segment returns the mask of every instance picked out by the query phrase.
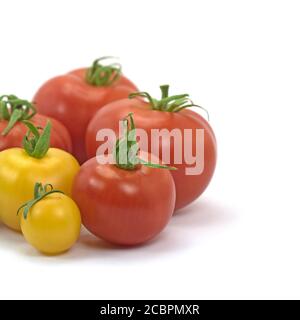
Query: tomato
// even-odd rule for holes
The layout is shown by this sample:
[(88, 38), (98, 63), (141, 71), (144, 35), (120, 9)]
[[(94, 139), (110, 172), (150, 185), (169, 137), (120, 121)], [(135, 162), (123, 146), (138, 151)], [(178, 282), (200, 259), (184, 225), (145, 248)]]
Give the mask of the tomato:
[[(70, 135), (65, 127), (58, 121), (52, 118), (37, 114), (31, 119), (33, 124), (37, 127), (45, 127), (47, 121), (51, 121), (53, 128), (50, 143), (52, 147), (64, 150), (70, 153), (72, 152), (72, 144)], [(21, 147), (23, 138), (26, 133), (26, 126), (21, 122), (17, 122), (11, 130), (6, 136), (0, 135), (0, 151), (10, 148), (17, 147)], [(0, 121), (0, 133), (4, 130), (7, 125), (6, 121)]]
[(46, 185), (44, 187), (39, 183), (36, 184), (34, 195), (35, 195), (34, 200), (27, 202), (24, 206), (24, 211), (19, 210), (19, 213), (21, 221), (21, 229), (24, 236), (28, 243), (43, 253), (50, 254), (58, 254), (70, 249), (77, 240), (80, 234), (81, 222), (80, 212), (77, 206), (73, 200), (64, 194), (57, 190), (53, 190), (52, 185)]
[(166, 167), (147, 163), (149, 155), (142, 153), (138, 159), (131, 164), (123, 165), (119, 163), (115, 164), (100, 164), (96, 158), (92, 158), (83, 165), (75, 179), (73, 190), (73, 198), (79, 207), (81, 212), (83, 224), (92, 233), (98, 237), (115, 244), (122, 245), (135, 245), (140, 244), (151, 239), (160, 233), (166, 226), (173, 213), (175, 204), (175, 185), (169, 170), (161, 169)]
[[(152, 153), (161, 158), (163, 153), (170, 147), (170, 160), (168, 164), (177, 168), (178, 170), (172, 172), (176, 187), (176, 209), (183, 208), (201, 195), (209, 184), (215, 170), (217, 153), (216, 140), (213, 130), (207, 121), (199, 114), (186, 108), (193, 105), (188, 99), (188, 95), (168, 96), (168, 86), (162, 86), (162, 100), (154, 100), (148, 93), (138, 93), (131, 96), (132, 98), (139, 95), (147, 97), (149, 102), (139, 99), (123, 99), (109, 104), (99, 110), (91, 121), (87, 129), (86, 140), (87, 154), (89, 159), (97, 154), (97, 150), (105, 141), (96, 141), (97, 132), (102, 128), (111, 129), (119, 136), (119, 126), (118, 119), (124, 118), (130, 111), (134, 114), (137, 128), (146, 130), (148, 138), (148, 146), (140, 145), (141, 149)], [(182, 149), (178, 148), (178, 142), (174, 139), (168, 140), (168, 137), (162, 138), (159, 143), (157, 150), (148, 150), (151, 145), (151, 135), (152, 129), (166, 129), (170, 131), (178, 128), (183, 139), (185, 129), (192, 129), (192, 134), (188, 140), (180, 139), (179, 143), (182, 142)], [(203, 153), (196, 138), (197, 133), (196, 129), (204, 129), (204, 143), (202, 143), (204, 154), (203, 171), (198, 174), (187, 174), (187, 169), (195, 167), (196, 162), (201, 162), (200, 158)], [(185, 160), (184, 150), (190, 146), (193, 156), (198, 149), (199, 154), (192, 163)], [(182, 163), (176, 163), (175, 159), (180, 156)], [(109, 141), (106, 142), (109, 146)]]
[[(52, 124), (52, 133), (50, 143), (51, 147), (58, 148), (64, 150), (68, 152), (72, 152), (72, 143), (70, 135), (67, 129), (58, 121), (52, 118), (37, 114), (34, 105), (27, 101), (19, 99), (15, 96), (2, 96), (0, 99), (0, 103), (9, 103), (7, 104), (17, 103), (17, 108), (23, 107), (24, 112), (29, 105), (33, 112), (29, 116), (24, 119), (29, 120), (37, 127), (45, 127), (48, 120), (50, 120)], [(13, 120), (14, 116), (13, 112), (11, 110), (7, 110), (8, 112), (7, 117), (3, 117), (0, 111), (0, 151), (10, 148), (17, 147), (22, 147), (22, 142), (27, 130), (26, 126), (22, 122), (23, 119), (21, 115), (16, 121)], [(17, 113), (21, 109), (16, 109)]]
[(32, 191), (37, 180), (43, 183), (50, 183), (56, 188), (62, 191), (67, 195), (70, 195), (74, 178), (79, 169), (79, 165), (75, 158), (70, 154), (62, 150), (54, 148), (48, 149), (50, 136), (50, 126), (49, 122), (39, 137), (37, 130), (31, 129), (34, 133), (34, 137), (26, 136), (24, 145), (24, 149), (20, 148), (13, 148), (5, 150), (0, 153), (0, 215), (2, 222), (12, 229), (20, 230), (20, 220), (16, 213), (19, 207), (24, 203), (32, 198)]
[(107, 66), (101, 64), (101, 59), (97, 59), (90, 68), (84, 68), (75, 70), (67, 74), (53, 78), (46, 82), (37, 92), (34, 98), (38, 111), (43, 114), (54, 118), (62, 122), (66, 127), (71, 135), (73, 146), (73, 154), (81, 164), (86, 160), (85, 145), (84, 139), (87, 126), (94, 114), (104, 105), (110, 102), (127, 97), (131, 92), (136, 91), (135, 85), (121, 74), (119, 67), (114, 64)]

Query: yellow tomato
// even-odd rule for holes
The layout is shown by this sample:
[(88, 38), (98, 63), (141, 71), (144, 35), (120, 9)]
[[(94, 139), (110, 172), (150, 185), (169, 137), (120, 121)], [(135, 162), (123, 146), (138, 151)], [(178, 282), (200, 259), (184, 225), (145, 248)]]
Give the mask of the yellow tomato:
[(15, 230), (20, 230), (20, 217), (16, 214), (18, 209), (26, 202), (33, 198), (33, 191), (36, 182), (47, 183), (52, 184), (55, 189), (58, 189), (67, 195), (71, 195), (73, 180), (80, 168), (76, 159), (68, 153), (59, 149), (51, 148), (47, 151), (46, 155), (41, 158), (36, 158), (31, 156), (21, 148), (13, 148), (0, 152), (0, 216), (3, 223)]
[(77, 206), (73, 200), (65, 195), (60, 193), (53, 193), (48, 195), (34, 204), (28, 212), (27, 217), (22, 210), (19, 214), (21, 219), (21, 229), (25, 238), (33, 247), (42, 252), (48, 254), (59, 254), (71, 248), (78, 238), (80, 233), (81, 221), (80, 212)]

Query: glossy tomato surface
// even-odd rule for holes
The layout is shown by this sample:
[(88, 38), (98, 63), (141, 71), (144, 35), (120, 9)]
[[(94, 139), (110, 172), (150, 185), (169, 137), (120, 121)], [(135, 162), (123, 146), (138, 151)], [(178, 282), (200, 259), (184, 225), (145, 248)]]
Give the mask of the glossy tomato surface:
[(98, 163), (95, 157), (85, 163), (81, 168), (75, 180), (73, 191), (73, 198), (79, 207), (81, 212), (83, 224), (92, 233), (98, 237), (115, 244), (122, 245), (135, 245), (143, 243), (151, 239), (161, 232), (167, 224), (173, 213), (175, 202), (175, 188), (173, 179), (168, 169), (156, 169), (143, 166), (139, 166), (134, 170), (127, 170), (121, 169), (114, 165), (107, 164), (103, 165)]
[(127, 97), (131, 93), (137, 90), (134, 84), (122, 75), (113, 85), (99, 87), (88, 84), (85, 79), (86, 69), (78, 69), (64, 75), (53, 78), (46, 82), (37, 92), (33, 100), (35, 102), (38, 112), (54, 118), (62, 122), (67, 128), (71, 135), (73, 146), (73, 154), (81, 164), (86, 160), (85, 143), (85, 136), (87, 125), (95, 113), (103, 106), (110, 102)]
[(29, 213), (25, 219), (24, 215), (20, 211), (21, 227), (22, 233), (27, 241), (38, 250), (46, 254), (59, 254), (71, 248), (79, 237), (81, 225), (81, 218), (79, 210), (74, 201), (66, 195), (59, 193), (54, 193), (47, 196), (38, 202), (30, 209)]
[[(176, 209), (183, 208), (201, 195), (209, 184), (215, 170), (217, 153), (216, 140), (213, 130), (207, 121), (199, 114), (191, 110), (186, 109), (176, 113), (151, 110), (149, 104), (139, 99), (125, 99), (108, 104), (100, 110), (99, 110), (90, 123), (87, 130), (86, 138), (87, 154), (89, 158), (94, 157), (103, 141), (96, 141), (96, 136), (99, 129), (107, 128), (111, 129), (119, 136), (119, 120), (127, 116), (129, 112), (133, 112), (136, 128), (146, 130), (148, 137), (148, 146), (140, 144), (141, 149), (152, 153), (161, 158), (164, 150), (168, 153), (170, 147), (170, 159), (169, 163), (165, 161), (166, 164), (176, 167), (177, 171), (171, 171), (176, 185)], [(151, 145), (151, 129), (167, 129), (170, 131), (174, 129), (179, 129), (184, 138), (184, 129), (191, 129), (192, 135), (187, 140), (181, 139), (182, 149), (178, 148), (178, 140), (173, 139), (169, 140), (161, 139), (157, 146), (157, 150), (148, 150)], [(196, 155), (196, 148), (200, 148), (200, 144), (197, 144), (196, 135), (196, 129), (204, 129), (204, 144), (202, 143), (204, 153), (201, 151), (204, 157), (203, 170), (200, 174), (191, 175), (187, 174), (186, 169), (195, 167), (195, 163), (186, 161), (184, 153), (185, 147), (192, 150), (191, 154)], [(176, 163), (175, 157), (180, 155), (183, 163)], [(109, 140), (105, 143), (109, 144)]]
[[(61, 149), (66, 151), (70, 153), (72, 152), (72, 143), (70, 135), (68, 131), (62, 123), (52, 118), (43, 115), (37, 114), (30, 120), (36, 127), (40, 127), (44, 128), (46, 125), (48, 120), (50, 120), (52, 124), (50, 144), (51, 147)], [(22, 122), (17, 122), (11, 130), (6, 136), (0, 135), (0, 151), (11, 148), (16, 147), (22, 147), (22, 142), (25, 135), (28, 129)], [(0, 122), (0, 132), (2, 132), (6, 127), (9, 122), (2, 120)]]

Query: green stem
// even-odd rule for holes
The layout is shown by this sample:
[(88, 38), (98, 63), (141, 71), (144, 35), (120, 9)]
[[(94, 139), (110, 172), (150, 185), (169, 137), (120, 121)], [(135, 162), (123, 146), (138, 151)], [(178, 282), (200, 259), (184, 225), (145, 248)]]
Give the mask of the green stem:
[(105, 56), (107, 57), (102, 57), (95, 60), (90, 68), (87, 69), (86, 76), (86, 80), (88, 84), (95, 86), (109, 86), (116, 82), (120, 77), (121, 75), (121, 65), (118, 63), (114, 63), (106, 65), (102, 65), (102, 61), (108, 59), (116, 59), (113, 57)]
[(169, 85), (161, 85), (160, 87), (162, 95), (162, 99), (161, 97), (162, 100), (168, 97), (169, 93)]
[(8, 121), (10, 117), (10, 116), (7, 106), (6, 101), (0, 101), (0, 120), (4, 120)]
[(144, 161), (138, 157), (139, 147), (136, 138), (136, 130), (132, 113), (129, 113), (127, 117), (123, 121), (123, 126), (124, 132), (123, 137), (117, 140), (114, 152), (114, 156), (116, 161), (116, 166), (122, 169), (127, 170), (135, 170), (138, 165), (143, 165), (154, 168), (159, 168), (172, 170), (176, 170), (176, 168)]
[(2, 131), (2, 135), (5, 136), (7, 135), (17, 122), (21, 120), (22, 119), (23, 111), (19, 109), (15, 109), (11, 115), (10, 118), (9, 122), (5, 129)]
[(14, 95), (4, 95), (0, 97), (0, 120), (8, 121), (8, 124), (1, 134), (5, 136), (10, 132), (17, 122), (25, 120), (29, 120), (36, 114), (36, 110), (32, 103), (26, 100), (20, 99)]
[[(51, 129), (51, 123), (52, 122), (48, 121), (44, 129), (36, 127), (30, 122), (28, 121), (23, 121), (23, 122), (28, 128), (29, 129), (26, 134), (23, 140), (23, 147), (27, 154), (32, 157), (39, 159), (44, 158), (47, 153), (49, 149), (50, 145)], [(41, 134), (39, 130), (43, 129)]]
[(58, 190), (54, 190), (52, 185), (50, 184), (45, 184), (43, 187), (43, 183), (36, 183), (34, 187), (34, 198), (24, 204), (18, 209), (17, 214), (17, 216), (22, 209), (23, 211), (23, 215), (25, 220), (27, 219), (29, 212), (34, 205), (43, 199), (47, 196), (54, 193), (59, 193), (64, 194), (62, 191)]
[(200, 108), (207, 113), (207, 118), (209, 121), (209, 116), (208, 111), (204, 108), (200, 106), (193, 103), (190, 99), (188, 94), (181, 94), (177, 95), (169, 96), (169, 85), (160, 85), (161, 95), (161, 99), (159, 100), (153, 98), (149, 93), (145, 92), (134, 92), (129, 95), (129, 99), (135, 98), (137, 97), (141, 97), (145, 98), (153, 110), (163, 111), (168, 112), (179, 112), (185, 108), (196, 107)]

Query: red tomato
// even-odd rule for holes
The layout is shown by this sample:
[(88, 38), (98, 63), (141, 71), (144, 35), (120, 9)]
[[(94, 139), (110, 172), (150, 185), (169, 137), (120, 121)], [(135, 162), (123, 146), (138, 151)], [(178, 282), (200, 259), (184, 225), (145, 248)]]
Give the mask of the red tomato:
[[(61, 149), (66, 151), (70, 153), (72, 152), (72, 144), (70, 135), (65, 127), (58, 121), (52, 118), (37, 114), (30, 120), (36, 127), (40, 127), (44, 128), (47, 124), (47, 120), (50, 120), (52, 124), (52, 128), (50, 144), (51, 147)], [(22, 122), (18, 122), (6, 136), (0, 135), (0, 151), (10, 148), (17, 147), (22, 147), (22, 142), (25, 135), (28, 129)], [(0, 132), (2, 132), (7, 125), (7, 121), (0, 121)]]
[[(70, 132), (73, 144), (73, 154), (81, 164), (86, 160), (85, 144), (84, 139), (87, 126), (94, 114), (104, 105), (110, 102), (127, 97), (132, 92), (136, 90), (136, 86), (121, 74), (119, 69), (115, 64), (107, 66), (101, 65), (99, 59), (94, 62), (93, 67), (75, 70), (67, 74), (56, 77), (48, 81), (39, 89), (34, 98), (38, 111), (43, 114), (50, 116), (62, 122)], [(117, 74), (119, 76), (114, 78)]]
[(142, 165), (133, 170), (128, 170), (122, 169), (113, 164), (99, 165), (95, 157), (86, 162), (81, 168), (75, 180), (73, 188), (73, 198), (79, 207), (81, 212), (83, 224), (89, 231), (98, 237), (115, 244), (122, 245), (135, 245), (140, 244), (151, 239), (164, 229), (169, 220), (172, 216), (175, 204), (175, 188), (173, 180), (169, 170), (163, 169), (152, 168)]
[[(72, 152), (72, 144), (70, 135), (66, 128), (58, 121), (54, 119), (35, 113), (35, 109), (33, 105), (29, 102), (25, 100), (20, 99), (15, 96), (11, 95), (12, 96), (4, 96), (0, 97), (0, 151), (11, 148), (16, 147), (22, 147), (23, 139), (29, 129), (23, 124), (21, 120), (30, 120), (36, 127), (40, 127), (44, 128), (46, 125), (48, 120), (50, 120), (52, 124), (52, 131), (50, 145), (52, 147), (61, 149), (66, 151), (70, 153)], [(12, 109), (11, 111), (11, 106), (15, 101), (20, 102), (20, 106), (15, 106), (15, 109), (22, 110), (23, 110), (23, 115), (19, 114), (20, 118), (13, 125), (10, 121), (12, 117), (14, 117)], [(19, 109), (25, 106), (22, 104), (26, 104), (25, 107), (29, 106), (32, 111), (29, 117), (26, 117), (27, 114), (25, 109)], [(7, 100), (3, 100), (7, 98), (10, 106), (8, 108), (1, 104), (5, 104)], [(12, 124), (11, 128), (7, 130), (9, 124)], [(3, 106), (6, 109), (2, 109)]]
[[(207, 121), (199, 114), (184, 107), (178, 110), (174, 107), (178, 100), (174, 99), (169, 99), (170, 103), (167, 104), (161, 103), (163, 110), (159, 109), (161, 100), (156, 100), (152, 103), (157, 103), (155, 111), (153, 105), (140, 99), (124, 99), (109, 104), (99, 110), (90, 123), (88, 127), (86, 137), (87, 155), (90, 158), (95, 156), (98, 148), (104, 141), (96, 141), (96, 136), (99, 129), (107, 128), (111, 129), (119, 136), (119, 119), (123, 118), (131, 111), (134, 115), (136, 128), (145, 129), (148, 134), (148, 146), (151, 146), (151, 129), (166, 129), (171, 130), (177, 128), (184, 134), (184, 129), (192, 129), (192, 145), (192, 151), (195, 156), (196, 152), (196, 129), (204, 129), (204, 169), (201, 174), (193, 175), (186, 174), (186, 169), (195, 166), (195, 163), (188, 164), (185, 160), (181, 164), (175, 163), (175, 156), (176, 144), (173, 138), (170, 142), (170, 162), (165, 164), (178, 168), (178, 170), (171, 172), (175, 181), (176, 191), (176, 209), (182, 208), (192, 202), (202, 194), (208, 185), (213, 175), (215, 169), (217, 152), (215, 136), (211, 127)], [(151, 150), (145, 150), (140, 143), (141, 149), (152, 153), (161, 158), (163, 149), (168, 147), (168, 141), (162, 139), (159, 144), (158, 152)], [(185, 141), (182, 139), (182, 150), (178, 151), (184, 160), (184, 155)], [(178, 99), (182, 99), (188, 95), (180, 95)], [(174, 108), (175, 112), (167, 111), (169, 108)], [(170, 98), (165, 93), (165, 99)], [(186, 103), (181, 106), (188, 106)], [(185, 101), (189, 104), (189, 99)]]

